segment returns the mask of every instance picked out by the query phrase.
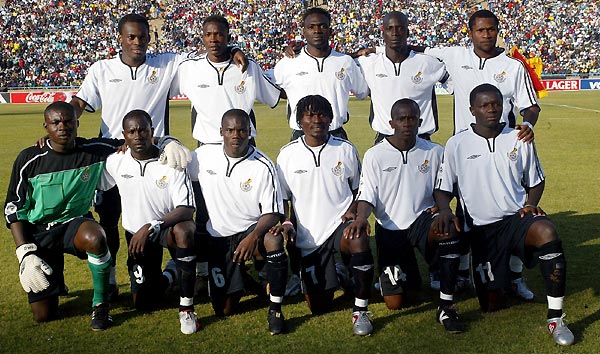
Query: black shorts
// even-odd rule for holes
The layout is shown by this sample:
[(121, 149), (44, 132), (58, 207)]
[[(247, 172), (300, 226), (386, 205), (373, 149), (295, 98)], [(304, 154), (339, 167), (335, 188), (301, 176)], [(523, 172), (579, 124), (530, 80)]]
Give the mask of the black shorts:
[[(168, 248), (167, 237), (171, 229), (169, 228), (161, 231), (158, 242), (146, 242), (143, 255), (134, 258), (128, 254), (127, 263), (128, 271), (130, 278), (130, 287), (132, 293), (137, 293), (141, 291), (154, 291), (161, 284), (162, 274), (163, 248)], [(127, 244), (129, 246), (133, 233), (125, 232)], [(171, 254), (173, 258), (176, 256)]]
[(511, 279), (509, 266), (510, 256), (515, 255), (519, 257), (528, 268), (535, 266), (538, 260), (529, 252), (525, 252), (525, 239), (528, 229), (534, 222), (549, 219), (545, 216), (535, 216), (529, 212), (522, 219), (518, 213), (486, 226), (474, 226), (472, 230), (471, 245), (473, 261), (473, 271), (476, 281), (484, 285), (490, 290), (502, 289), (510, 286)]
[[(209, 269), (209, 295), (213, 300), (244, 290), (244, 274), (246, 270), (245, 264), (234, 263), (233, 258), (234, 252), (242, 240), (250, 234), (255, 228), (257, 224), (254, 224), (245, 231), (228, 237), (210, 237), (209, 242), (208, 267)], [(260, 235), (258, 243), (258, 250), (261, 255), (266, 256), (266, 250), (264, 246), (264, 235)]]
[(325, 243), (324, 243), (311, 253), (301, 258), (301, 272), (302, 288), (304, 293), (313, 296), (332, 289), (336, 289), (339, 285), (336, 273), (335, 264), (335, 253), (340, 252), (340, 245), (344, 229), (352, 222), (341, 223)]
[(433, 219), (433, 215), (424, 211), (413, 223), (407, 230), (388, 230), (375, 223), (375, 235), (377, 247), (378, 267), (380, 274), (379, 280), (381, 287), (381, 292), (383, 296), (389, 296), (403, 293), (403, 289), (415, 289), (420, 287), (421, 279), (414, 251), (416, 247), (429, 264), (434, 256), (427, 249), (427, 238)]
[[(118, 228), (119, 219), (121, 215), (121, 200), (118, 188), (116, 185), (114, 187), (106, 191), (96, 190), (95, 198), (94, 202), (95, 210), (99, 217), (99, 223), (104, 227)], [(118, 238), (118, 233), (116, 235)]]
[(28, 297), (29, 303), (41, 301), (58, 295), (64, 283), (64, 260), (63, 253), (74, 255), (81, 259), (87, 259), (87, 254), (76, 250), (74, 244), (74, 239), (81, 224), (87, 221), (95, 221), (91, 218), (85, 217), (78, 217), (68, 222), (48, 227), (46, 226), (27, 224), (27, 233), (32, 234), (34, 241), (38, 248), (37, 255), (49, 264), (53, 271), (47, 278), (50, 284), (46, 290), (37, 293), (29, 292)]

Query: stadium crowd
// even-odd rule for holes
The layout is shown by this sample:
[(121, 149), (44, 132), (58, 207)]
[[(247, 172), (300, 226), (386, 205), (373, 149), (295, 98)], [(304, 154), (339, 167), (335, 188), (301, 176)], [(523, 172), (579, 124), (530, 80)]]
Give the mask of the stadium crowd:
[[(0, 87), (79, 86), (89, 66), (95, 61), (117, 53), (116, 25), (117, 18), (131, 12), (144, 13), (150, 19), (159, 18), (163, 28), (153, 28), (151, 52), (190, 51), (201, 47), (200, 33), (202, 20), (209, 14), (218, 13), (225, 14), (232, 25), (233, 40), (265, 69), (272, 68), (287, 42), (301, 36), (301, 30), (298, 26), (298, 16), (302, 11), (305, 2), (296, 0), (218, 0), (209, 2), (144, 0), (121, 2), (110, 0), (91, 1), (83, 0), (8, 0), (0, 10)], [(501, 35), (507, 47), (518, 45), (526, 55), (540, 56), (544, 64), (544, 74), (594, 73), (600, 71), (600, 15), (597, 1), (489, 0), (485, 5), (498, 14), (501, 21)], [(410, 22), (409, 42), (430, 46), (468, 43), (466, 20), (476, 5), (461, 0), (401, 1), (377, 1), (331, 0), (328, 5), (334, 19), (332, 44), (341, 52), (351, 52), (363, 47), (381, 44), (381, 14), (398, 8), (408, 14)]]

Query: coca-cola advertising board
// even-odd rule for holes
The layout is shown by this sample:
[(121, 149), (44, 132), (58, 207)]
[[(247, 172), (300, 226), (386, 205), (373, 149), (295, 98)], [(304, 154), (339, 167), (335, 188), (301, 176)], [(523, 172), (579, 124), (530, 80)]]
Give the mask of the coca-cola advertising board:
[(40, 103), (47, 104), (59, 101), (70, 101), (72, 97), (77, 92), (71, 91), (38, 91), (36, 92), (21, 92), (11, 93), (11, 98), (10, 99), (11, 103)]

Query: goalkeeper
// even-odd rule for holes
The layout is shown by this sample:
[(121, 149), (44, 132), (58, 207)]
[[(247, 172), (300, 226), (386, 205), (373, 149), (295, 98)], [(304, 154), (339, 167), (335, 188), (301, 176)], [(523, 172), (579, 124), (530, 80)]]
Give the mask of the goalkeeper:
[[(111, 262), (111, 255), (108, 249), (104, 229), (92, 219), (89, 210), (107, 156), (115, 151), (122, 141), (114, 139), (86, 139), (77, 137), (78, 122), (73, 107), (65, 102), (54, 102), (44, 110), (44, 127), (47, 133), (43, 146), (37, 145), (25, 149), (15, 159), (5, 205), (5, 218), (14, 238), (19, 266), (20, 281), (26, 293), (36, 322), (50, 321), (56, 317), (58, 308), (58, 296), (64, 281), (63, 269), (64, 265), (63, 252), (88, 260), (93, 282), (93, 299), (92, 330), (105, 330), (112, 322), (109, 313), (107, 293)], [(176, 142), (169, 142), (165, 152), (171, 151), (174, 145), (181, 146)]]

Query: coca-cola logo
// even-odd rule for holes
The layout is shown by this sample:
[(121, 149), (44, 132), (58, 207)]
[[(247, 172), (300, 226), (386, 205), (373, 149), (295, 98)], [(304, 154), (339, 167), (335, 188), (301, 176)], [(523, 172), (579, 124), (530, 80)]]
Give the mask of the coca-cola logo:
[(65, 92), (43, 92), (41, 93), (31, 92), (27, 94), (25, 99), (26, 103), (50, 103), (60, 101), (66, 101), (67, 98)]

